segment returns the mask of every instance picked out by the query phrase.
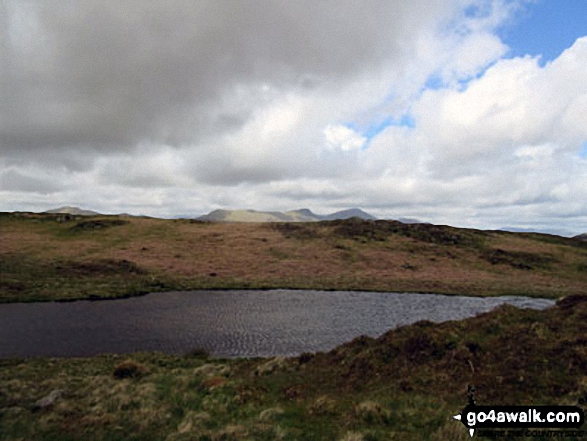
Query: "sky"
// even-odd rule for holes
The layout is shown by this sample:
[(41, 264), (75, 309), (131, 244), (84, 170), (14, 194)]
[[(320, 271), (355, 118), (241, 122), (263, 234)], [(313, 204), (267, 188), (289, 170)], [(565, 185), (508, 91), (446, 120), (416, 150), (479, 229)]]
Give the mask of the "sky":
[(217, 209), (289, 210), (307, 207), (320, 214), (357, 206), (380, 218), (413, 218), (432, 223), (487, 229), (508, 227), (575, 234), (587, 232), (587, 2), (583, 0), (181, 0), (0, 0), (0, 211), (41, 211), (68, 204), (107, 213), (123, 212), (161, 217), (195, 216)]

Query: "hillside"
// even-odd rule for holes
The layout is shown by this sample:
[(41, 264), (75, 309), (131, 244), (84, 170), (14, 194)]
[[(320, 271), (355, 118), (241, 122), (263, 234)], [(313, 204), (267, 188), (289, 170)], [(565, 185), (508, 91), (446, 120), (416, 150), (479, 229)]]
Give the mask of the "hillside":
[(325, 215), (319, 215), (314, 213), (308, 209), (302, 209), (283, 212), (271, 212), (251, 210), (215, 210), (208, 214), (198, 217), (197, 220), (216, 222), (313, 222), (325, 220), (337, 220), (348, 219), (353, 217), (374, 220), (375, 217), (357, 208), (354, 208)]
[(0, 216), (0, 262), (3, 268), (0, 283), (0, 301), (26, 301), (60, 299), (118, 297), (165, 290), (223, 288), (291, 288), (429, 292), (451, 294), (484, 295), (515, 294), (556, 298), (564, 295), (587, 292), (587, 243), (551, 235), (472, 230), (425, 224), (405, 224), (395, 221), (367, 221), (356, 219), (300, 223), (217, 223), (188, 220), (170, 220), (108, 216), (69, 216), (45, 214), (5, 214)]

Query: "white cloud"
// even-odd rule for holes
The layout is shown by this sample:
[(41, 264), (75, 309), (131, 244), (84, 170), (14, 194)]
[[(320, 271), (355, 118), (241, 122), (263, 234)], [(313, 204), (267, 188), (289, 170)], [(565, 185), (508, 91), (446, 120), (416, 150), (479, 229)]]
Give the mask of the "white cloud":
[[(545, 219), (543, 223), (564, 222), (576, 229), (587, 220), (583, 202), (587, 194), (587, 160), (577, 155), (587, 140), (587, 38), (580, 39), (559, 58), (542, 67), (534, 57), (504, 59), (508, 49), (494, 32), (526, 0), (374, 1), (277, 2), (260, 0), (236, 8), (213, 1), (169, 1), (164, 7), (154, 3), (85, 0), (61, 4), (53, 8), (39, 2), (0, 5), (7, 26), (0, 27), (0, 97), (5, 104), (0, 111), (0, 203), (5, 209), (44, 208), (73, 203), (108, 212), (127, 211), (154, 215), (197, 214), (217, 208), (289, 209), (305, 205), (319, 212), (360, 205), (380, 216), (417, 217), (427, 221), (486, 227)], [(406, 114), (414, 120), (414, 127), (394, 125)], [(431, 77), (439, 78), (440, 88), (427, 90), (424, 86)], [(463, 12), (470, 5), (478, 6), (477, 13)], [(371, 130), (385, 120), (390, 127)]]
[(444, 70), (444, 78), (450, 82), (469, 79), (474, 77), (481, 72), (481, 70), (502, 57), (507, 51), (507, 47), (495, 34), (485, 33), (473, 33), (464, 38), (459, 44), (455, 45), (454, 53), (450, 54), (450, 58)]
[(366, 143), (367, 139), (348, 127), (341, 125), (329, 125), (324, 130), (324, 134), (328, 148), (334, 150), (338, 149), (347, 152), (361, 149)]
[(530, 57), (501, 60), (487, 70), (483, 76), (470, 82), (466, 90), (460, 91), (456, 88), (426, 91), (418, 102), (414, 103), (412, 110), (418, 125), (418, 133), (426, 137), (426, 141), (443, 168), (452, 161), (472, 161), (484, 156), (488, 157), (508, 155), (521, 146), (550, 144), (557, 149), (578, 150), (587, 138), (587, 84), (583, 80), (583, 73), (587, 66), (587, 39), (580, 39), (557, 59), (541, 68), (535, 59)]

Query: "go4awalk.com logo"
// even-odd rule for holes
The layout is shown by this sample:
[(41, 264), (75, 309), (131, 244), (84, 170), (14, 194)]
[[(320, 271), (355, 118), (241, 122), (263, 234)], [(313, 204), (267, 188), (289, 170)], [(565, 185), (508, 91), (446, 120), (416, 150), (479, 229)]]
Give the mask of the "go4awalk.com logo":
[[(477, 429), (516, 429), (524, 431), (524, 436), (531, 436), (535, 433), (547, 435), (546, 431), (532, 431), (527, 429), (578, 429), (583, 425), (585, 418), (583, 410), (576, 406), (478, 406), (470, 394), (469, 403), (461, 412), (452, 418), (460, 421), (468, 430), (472, 438)], [(580, 435), (587, 435), (586, 431)]]

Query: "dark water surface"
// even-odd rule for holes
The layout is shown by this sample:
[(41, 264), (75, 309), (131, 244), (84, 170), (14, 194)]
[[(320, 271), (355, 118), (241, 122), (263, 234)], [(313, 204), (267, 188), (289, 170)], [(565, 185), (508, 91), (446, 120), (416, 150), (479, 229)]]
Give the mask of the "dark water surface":
[(126, 353), (140, 351), (159, 351), (169, 353), (184, 353), (195, 348), (204, 348), (219, 356), (261, 356), (288, 355), (327, 350), (363, 334), (375, 337), (393, 328), (425, 319), (437, 322), (464, 318), (488, 311), (505, 302), (518, 307), (541, 309), (554, 305), (552, 300), (515, 297), (483, 298), (426, 294), (274, 290), (270, 291), (203, 291), (158, 293), (134, 298), (104, 301), (79, 301), (67, 303), (0, 304), (0, 357), (27, 356), (86, 356), (104, 353)]

